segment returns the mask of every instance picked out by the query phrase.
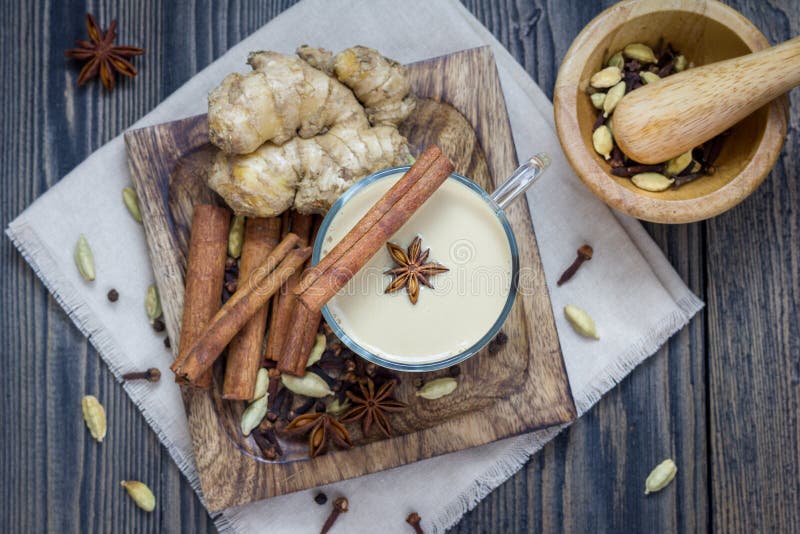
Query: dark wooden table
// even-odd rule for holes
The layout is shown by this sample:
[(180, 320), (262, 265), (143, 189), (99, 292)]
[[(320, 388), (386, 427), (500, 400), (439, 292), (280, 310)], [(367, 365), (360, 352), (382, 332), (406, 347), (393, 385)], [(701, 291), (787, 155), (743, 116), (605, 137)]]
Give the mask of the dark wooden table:
[[(695, 532), (800, 532), (800, 179), (800, 112), (794, 91), (788, 139), (772, 175), (750, 198), (733, 210), (708, 222), (679, 226), (646, 226), (685, 280), (708, 305), (693, 322), (590, 411), (463, 518), (456, 532)], [(1, 390), (0, 529), (5, 532), (93, 532), (214, 531), (213, 523), (167, 453), (90, 345), (72, 324), (7, 239), (0, 239), (2, 262), (0, 325)], [(157, 0), (108, 0), (101, 2), (2, 1), (0, 80), (0, 119), (3, 135), (0, 147), (0, 223), (4, 226), (86, 156), (119, 133), (226, 50), (286, 8), (292, 1), (161, 2)], [(560, 61), (576, 33), (611, 1), (565, 0), (513, 1), (467, 0), (467, 7), (491, 30), (550, 96)], [(63, 51), (84, 32), (83, 12), (92, 10), (105, 25), (111, 17), (119, 17), (121, 41), (148, 49), (139, 77), (107, 96), (97, 87), (75, 90), (75, 68), (65, 66)], [(800, 34), (799, 0), (734, 0), (730, 2), (776, 43)], [(109, 430), (118, 449), (92, 446), (76, 412), (84, 392), (98, 390), (114, 423)], [(158, 506), (154, 514), (140, 513), (125, 499), (115, 481), (135, 475), (155, 483)], [(679, 469), (676, 481), (665, 492), (644, 497), (642, 483), (652, 467), (665, 457), (674, 457)]]

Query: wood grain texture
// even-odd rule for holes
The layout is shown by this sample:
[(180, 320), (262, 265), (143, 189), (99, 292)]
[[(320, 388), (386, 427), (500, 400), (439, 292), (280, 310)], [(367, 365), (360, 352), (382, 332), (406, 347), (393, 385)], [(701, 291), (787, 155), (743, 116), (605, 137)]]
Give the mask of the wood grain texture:
[[(503, 327), (510, 340), (497, 355), (485, 351), (461, 364), (460, 387), (443, 403), (433, 404), (416, 396), (412, 380), (419, 375), (403, 374), (395, 395), (409, 407), (391, 420), (399, 436), (385, 441), (364, 440), (354, 434), (355, 448), (308, 460), (306, 448), (285, 442), (283, 460), (267, 464), (256, 460), (262, 456), (251, 438), (244, 439), (238, 430), (242, 404), (221, 401), (219, 383), (207, 394), (186, 391), (187, 409), (204, 496), (211, 511), (369, 473), (575, 419), (575, 414), (528, 209), (523, 199), (505, 210), (519, 243), (520, 269), (528, 279)], [(516, 157), (502, 93), (491, 50), (478, 48), (411, 64), (408, 69), (413, 92), (424, 100), (402, 127), (416, 155), (433, 142), (455, 163), (457, 172), (464, 173), (490, 192), (516, 169)], [(188, 225), (189, 207), (194, 198), (207, 199), (209, 194), (201, 190), (206, 180), (205, 168), (181, 162), (206, 157), (207, 129), (204, 118), (197, 117), (127, 132), (125, 138), (133, 181), (139, 195), (150, 255), (171, 340), (177, 338), (183, 298), (182, 272), (187, 249), (181, 247), (181, 229)], [(423, 381), (448, 374), (444, 372), (422, 374)], [(179, 190), (174, 186), (175, 168), (179, 169)], [(173, 214), (170, 205), (182, 206)], [(197, 171), (191, 175), (183, 171), (188, 168)]]
[[(748, 200), (718, 220), (676, 227), (646, 226), (688, 285), (710, 304), (708, 310), (505, 483), (487, 496), (453, 530), (460, 533), (613, 532), (647, 529), (652, 532), (717, 532), (796, 531), (800, 514), (798, 392), (798, 225), (800, 105), (793, 91), (787, 143), (771, 176)], [(6, 532), (214, 532), (210, 518), (166, 452), (85, 338), (77, 331), (8, 240), (0, 238), (0, 356), (5, 372), (0, 376), (3, 398), (0, 420), (15, 438), (0, 441), (0, 526)], [(0, 3), (0, 41), (10, 53), (0, 57), (0, 122), (5, 139), (0, 148), (0, 223), (4, 225), (93, 151), (119, 133), (235, 43), (293, 4), (294, 0), (264, 1), (175, 2), (108, 0), (102, 4), (68, 1), (48, 3), (37, 1)], [(577, 32), (613, 0), (465, 0), (466, 7), (496, 36), (551, 98), (559, 63)], [(136, 80), (122, 82), (114, 94), (106, 95), (96, 86), (76, 90), (77, 69), (65, 66), (61, 52), (84, 32), (83, 12), (94, 11), (102, 21), (118, 16), (122, 41), (147, 48)], [(795, 0), (729, 0), (729, 4), (754, 22), (774, 44), (800, 34), (800, 17)], [(86, 437), (77, 406), (86, 391), (100, 394), (112, 418), (124, 426), (111, 425), (107, 440), (116, 447), (99, 447)], [(649, 468), (667, 454), (674, 454), (680, 470), (675, 483), (664, 493), (644, 499), (640, 488)], [(150, 516), (131, 506), (117, 482), (134, 474), (150, 481), (159, 501)], [(768, 237), (752, 228), (770, 230)]]

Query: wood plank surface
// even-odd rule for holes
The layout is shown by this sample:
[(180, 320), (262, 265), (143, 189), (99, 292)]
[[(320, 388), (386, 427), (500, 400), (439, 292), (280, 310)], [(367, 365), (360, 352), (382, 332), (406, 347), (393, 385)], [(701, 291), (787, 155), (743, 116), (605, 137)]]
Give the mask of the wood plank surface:
[[(789, 137), (778, 165), (766, 182), (743, 205), (713, 221), (678, 227), (646, 226), (692, 289), (708, 302), (708, 310), (509, 480), (476, 506), (455, 528), (455, 532), (743, 532), (800, 530), (800, 387), (798, 226), (800, 109), (797, 90), (792, 95)], [(175, 465), (92, 348), (78, 332), (7, 239), (0, 240), (0, 353), (3, 400), (0, 418), (7, 435), (0, 444), (0, 529), (6, 532), (213, 532), (213, 524)], [(142, 0), (27, 2), (7, 0), (0, 4), (0, 40), (6, 52), (0, 60), (0, 122), (5, 139), (0, 148), (0, 222), (3, 226), (90, 153), (122, 131), (223, 52), (288, 7), (294, 0), (205, 2)], [(611, 0), (466, 0), (466, 6), (504, 44), (550, 97), (559, 63), (573, 38)], [(84, 30), (83, 13), (89, 9), (104, 20), (118, 16), (122, 41), (149, 49), (138, 78), (101, 99), (98, 86), (75, 89), (76, 68), (65, 68), (62, 53)], [(800, 12), (796, 0), (729, 0), (775, 43), (800, 34)], [(123, 423), (108, 429), (116, 448), (98, 447), (87, 438), (76, 406), (88, 389), (103, 394), (110, 417)], [(134, 472), (157, 481), (158, 511), (148, 516), (129, 506), (114, 482)], [(644, 499), (642, 482), (653, 463), (672, 454), (680, 467), (677, 481), (668, 491)]]

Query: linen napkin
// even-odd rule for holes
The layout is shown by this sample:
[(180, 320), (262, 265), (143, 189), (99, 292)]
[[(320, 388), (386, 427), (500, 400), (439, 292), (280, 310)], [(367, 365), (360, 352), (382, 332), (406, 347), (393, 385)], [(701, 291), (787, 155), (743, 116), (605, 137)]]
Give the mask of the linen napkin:
[[(637, 221), (615, 213), (590, 194), (569, 168), (556, 139), (550, 102), (498, 41), (456, 1), (407, 1), (305, 0), (278, 16), (197, 75), (132, 127), (137, 128), (205, 112), (207, 94), (230, 71), (246, 71), (245, 59), (250, 50), (269, 49), (290, 53), (300, 44), (309, 43), (336, 51), (355, 44), (369, 45), (405, 63), (477, 46), (491, 45), (495, 55), (520, 159), (542, 150), (551, 156), (553, 165), (529, 193), (529, 201), (572, 391), (581, 414), (685, 324), (704, 305), (690, 292)], [(118, 378), (121, 371), (156, 366), (166, 371), (171, 359), (153, 333), (142, 309), (141, 298), (152, 279), (142, 227), (133, 221), (121, 202), (121, 189), (130, 183), (124, 145), (121, 135), (91, 155), (12, 222), (6, 233)], [(408, 532), (404, 518), (412, 509), (422, 515), (426, 532), (439, 532), (456, 523), (466, 511), (520, 468), (528, 458), (561, 429), (553, 428), (329, 486), (325, 491), (332, 496), (343, 494), (350, 498), (351, 510), (337, 521), (337, 528), (347, 532)], [(200, 490), (184, 411), (178, 387), (169, 379), (154, 383), (125, 383), (124, 387), (196, 491)], [(314, 489), (225, 510), (214, 519), (221, 532), (317, 532), (329, 509), (310, 505)], [(582, 307), (597, 320), (601, 340), (590, 342), (572, 332), (561, 311), (568, 302)], [(74, 265), (72, 246), (83, 232), (94, 249), (98, 278), (93, 284), (82, 281)], [(583, 242), (594, 246), (595, 256), (567, 285), (556, 289), (555, 281)], [(110, 287), (124, 288), (119, 302), (111, 305), (104, 296)]]

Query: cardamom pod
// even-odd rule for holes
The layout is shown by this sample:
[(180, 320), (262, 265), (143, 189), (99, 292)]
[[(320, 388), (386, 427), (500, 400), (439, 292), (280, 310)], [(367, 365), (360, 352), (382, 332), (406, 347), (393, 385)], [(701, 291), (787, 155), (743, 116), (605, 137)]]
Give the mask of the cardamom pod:
[(681, 72), (685, 70), (689, 66), (687, 59), (684, 55), (679, 55), (675, 58), (674, 67), (676, 72)]
[(653, 469), (645, 481), (645, 495), (657, 492), (665, 488), (675, 478), (677, 471), (677, 467), (672, 459), (666, 459)]
[(326, 406), (326, 412), (332, 415), (338, 416), (350, 407), (350, 403), (349, 399), (344, 398), (344, 401), (341, 401), (337, 398), (336, 398)]
[(259, 425), (266, 415), (268, 406), (268, 396), (266, 394), (251, 403), (245, 410), (242, 415), (241, 422), (241, 427), (242, 435), (247, 436)]
[(139, 481), (125, 481), (123, 480), (120, 485), (125, 488), (128, 494), (138, 507), (147, 512), (152, 512), (155, 507), (155, 497), (153, 493), (147, 485)]
[(625, 94), (626, 90), (626, 82), (621, 81), (611, 88), (608, 92), (604, 101), (603, 106), (604, 116), (608, 117)]
[(81, 401), (81, 405), (83, 417), (92, 437), (98, 442), (102, 442), (106, 435), (107, 429), (106, 413), (103, 407), (95, 396), (91, 395), (85, 395)]
[(618, 50), (618, 52), (612, 55), (609, 59), (607, 63), (608, 66), (615, 66), (622, 70), (624, 64), (624, 60), (622, 52)]
[(595, 323), (589, 314), (576, 306), (570, 304), (564, 307), (564, 314), (576, 332), (586, 337), (597, 339), (599, 339)]
[(291, 391), (296, 394), (314, 398), (321, 398), (333, 394), (333, 392), (325, 381), (319, 376), (312, 372), (308, 372), (302, 377), (298, 377), (286, 374), (281, 374), (281, 380), (284, 386)]
[(263, 397), (267, 394), (268, 390), (269, 380), (269, 375), (268, 370), (264, 368), (260, 368), (257, 375), (254, 391), (253, 399), (254, 401)]
[(612, 115), (607, 118), (605, 126), (606, 125), (608, 128), (613, 140), (614, 133), (613, 122), (614, 117)]
[(125, 187), (122, 191), (123, 202), (134, 219), (141, 224), (142, 221), (142, 215), (139, 206), (138, 197), (135, 191), (132, 187)]
[(144, 303), (147, 316), (151, 324), (162, 315), (162, 311), (158, 291), (156, 285), (150, 285), (147, 290)]
[(660, 80), (662, 78), (657, 74), (652, 72), (646, 71), (642, 71), (639, 75), (644, 84), (650, 84)]
[(613, 141), (610, 129), (606, 125), (602, 125), (593, 132), (592, 138), (595, 151), (603, 156), (606, 160), (610, 160), (610, 154), (613, 148)]
[(667, 177), (659, 173), (651, 172), (647, 172), (634, 175), (631, 179), (635, 186), (641, 189), (653, 192), (660, 192), (666, 190), (673, 184), (675, 180)]
[(87, 239), (83, 234), (81, 234), (75, 246), (74, 257), (77, 267), (82, 277), (87, 281), (95, 281), (95, 270), (93, 254)]
[(634, 43), (625, 47), (623, 51), (623, 55), (628, 58), (636, 60), (643, 64), (656, 63), (658, 61), (652, 49), (647, 45), (639, 43)]
[(672, 176), (676, 175), (688, 167), (693, 162), (692, 152), (692, 148), (686, 152), (668, 161), (665, 170), (666, 174)]
[(430, 400), (434, 400), (449, 395), (454, 392), (458, 385), (457, 379), (450, 377), (445, 377), (443, 378), (438, 378), (425, 383), (416, 393), (417, 396)]
[(603, 109), (603, 105), (606, 98), (606, 94), (601, 92), (597, 92), (590, 95), (591, 101), (594, 107), (599, 110)]
[(239, 258), (241, 255), (244, 238), (244, 233), (245, 217), (240, 215), (235, 215), (231, 224), (228, 240), (228, 254), (234, 258)]
[(327, 341), (325, 334), (317, 334), (315, 344), (312, 349), (309, 356), (306, 368), (318, 362), (321, 358), (325, 350)]
[(611, 66), (603, 69), (593, 75), (590, 79), (590, 85), (595, 88), (600, 89), (609, 88), (619, 83), (622, 78), (622, 73), (620, 68), (615, 66)]

